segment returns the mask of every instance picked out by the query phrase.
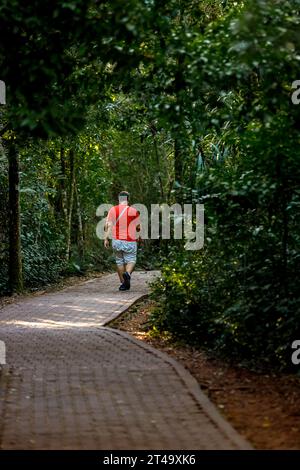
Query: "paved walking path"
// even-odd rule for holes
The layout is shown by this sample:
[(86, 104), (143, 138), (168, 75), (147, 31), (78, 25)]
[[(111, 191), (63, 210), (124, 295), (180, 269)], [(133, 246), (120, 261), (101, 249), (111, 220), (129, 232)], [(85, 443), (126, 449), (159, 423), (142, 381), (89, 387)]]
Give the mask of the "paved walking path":
[(30, 298), (7, 306), (0, 310), (0, 340), (5, 341), (7, 352), (7, 363), (0, 376), (0, 449), (164, 449), (236, 449), (249, 448), (248, 444), (222, 419), (214, 407), (202, 393), (194, 379), (178, 364), (167, 356), (119, 331), (104, 327), (107, 322), (118, 315), (136, 300), (148, 292), (148, 282), (158, 273), (152, 272), (134, 272), (132, 288), (129, 292), (117, 292), (116, 274), (110, 275), (67, 288), (62, 291)]

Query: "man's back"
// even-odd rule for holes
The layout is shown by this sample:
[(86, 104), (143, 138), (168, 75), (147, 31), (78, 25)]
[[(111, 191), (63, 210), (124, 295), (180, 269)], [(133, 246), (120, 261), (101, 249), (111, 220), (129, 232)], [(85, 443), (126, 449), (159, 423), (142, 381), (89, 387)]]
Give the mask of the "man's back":
[(120, 204), (111, 208), (108, 214), (107, 218), (107, 222), (111, 222), (112, 226), (112, 237), (113, 239), (129, 241), (137, 241), (136, 229), (140, 222), (139, 219), (139, 214), (137, 210), (133, 207), (126, 204)]

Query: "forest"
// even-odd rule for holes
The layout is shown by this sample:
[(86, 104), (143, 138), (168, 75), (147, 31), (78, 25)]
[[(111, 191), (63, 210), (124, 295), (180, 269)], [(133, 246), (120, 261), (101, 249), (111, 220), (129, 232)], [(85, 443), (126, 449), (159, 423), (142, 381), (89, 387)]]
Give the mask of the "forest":
[(300, 195), (300, 29), (299, 0), (127, 0), (55, 0), (49, 2), (14, 0), (0, 0), (0, 79), (5, 84), (6, 104), (0, 104), (0, 295), (5, 296), (39, 289), (64, 277), (114, 269), (112, 254), (96, 235), (97, 207), (104, 203), (114, 204), (120, 190), (129, 191), (132, 203), (144, 204), (149, 210), (152, 204), (205, 204), (205, 235), (203, 249), (186, 251), (184, 240), (146, 240), (139, 252), (138, 269), (161, 269), (160, 279), (151, 288), (156, 305), (151, 318), (152, 327), (191, 344), (201, 344), (219, 354), (251, 364), (258, 364), (297, 371), (291, 362), (293, 341), (300, 339), (300, 291), (299, 287)]

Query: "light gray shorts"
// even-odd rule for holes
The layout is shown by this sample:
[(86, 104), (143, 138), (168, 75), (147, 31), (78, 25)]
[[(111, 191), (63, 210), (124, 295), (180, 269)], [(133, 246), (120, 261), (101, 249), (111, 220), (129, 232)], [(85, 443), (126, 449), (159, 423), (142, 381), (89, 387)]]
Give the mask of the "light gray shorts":
[(134, 263), (136, 262), (137, 250), (137, 242), (133, 241), (134, 242), (124, 240), (120, 240), (112, 239), (112, 247), (114, 251), (116, 262), (117, 265), (121, 265), (130, 263)]

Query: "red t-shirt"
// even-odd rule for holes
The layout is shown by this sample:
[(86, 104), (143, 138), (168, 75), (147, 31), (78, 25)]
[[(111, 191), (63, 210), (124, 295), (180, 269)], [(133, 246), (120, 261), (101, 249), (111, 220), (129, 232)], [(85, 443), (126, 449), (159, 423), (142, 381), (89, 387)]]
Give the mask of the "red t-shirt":
[(108, 213), (106, 221), (113, 223), (112, 232), (112, 237), (115, 239), (129, 241), (137, 241), (136, 227), (140, 224), (139, 212), (133, 207), (124, 204), (120, 204), (111, 208)]

